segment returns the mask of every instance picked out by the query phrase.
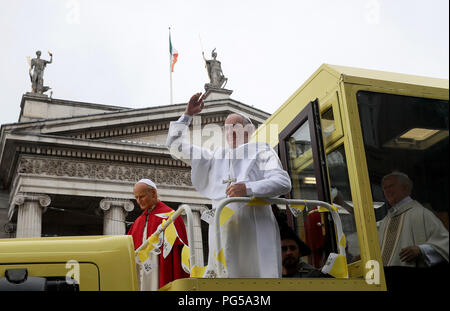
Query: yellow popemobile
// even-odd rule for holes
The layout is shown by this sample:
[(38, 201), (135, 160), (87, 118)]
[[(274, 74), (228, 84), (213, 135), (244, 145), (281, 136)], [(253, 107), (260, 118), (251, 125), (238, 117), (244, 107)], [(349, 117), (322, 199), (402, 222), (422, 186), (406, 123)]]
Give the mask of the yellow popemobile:
[[(293, 188), (288, 200), (290, 204), (286, 210), (291, 224), (312, 249), (309, 262), (326, 271), (336, 278), (304, 279), (217, 279), (192, 278), (177, 280), (165, 286), (162, 290), (326, 290), (384, 291), (386, 287), (377, 229), (379, 221), (387, 214), (380, 180), (385, 175), (395, 170), (406, 172), (416, 185), (414, 197), (434, 212), (448, 228), (448, 198), (446, 190), (448, 186), (448, 80), (422, 77), (324, 64), (259, 128), (254, 138), (258, 141), (266, 142), (278, 150), (281, 161), (291, 177)], [(320, 205), (315, 200), (332, 203)]]

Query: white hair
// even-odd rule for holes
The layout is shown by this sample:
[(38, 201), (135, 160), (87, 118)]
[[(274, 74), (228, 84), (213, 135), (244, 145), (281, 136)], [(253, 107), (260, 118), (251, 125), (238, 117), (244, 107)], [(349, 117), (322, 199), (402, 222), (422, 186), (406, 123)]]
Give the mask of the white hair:
[(396, 177), (397, 182), (402, 185), (406, 185), (408, 188), (409, 193), (411, 193), (413, 187), (413, 183), (411, 179), (409, 178), (407, 174), (398, 171), (394, 171), (394, 172), (388, 174), (383, 177), (381, 182), (383, 185), (384, 180), (391, 177)]

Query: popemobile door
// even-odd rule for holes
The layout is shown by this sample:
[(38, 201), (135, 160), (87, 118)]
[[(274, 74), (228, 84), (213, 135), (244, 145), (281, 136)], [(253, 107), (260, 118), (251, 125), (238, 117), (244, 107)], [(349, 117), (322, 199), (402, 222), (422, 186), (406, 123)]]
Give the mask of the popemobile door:
[[(327, 176), (326, 158), (324, 148), (318, 99), (308, 104), (284, 130), (279, 133), (279, 147), (280, 159), (285, 170), (289, 173), (292, 184), (292, 191), (286, 196), (291, 199), (304, 199), (330, 202), (331, 195)], [(295, 229), (300, 238), (311, 248), (311, 254), (307, 260), (318, 269), (323, 266), (330, 252), (337, 252), (336, 238), (333, 221), (329, 213), (318, 212), (318, 209), (311, 209), (303, 211), (304, 212), (295, 218), (289, 209), (286, 209), (288, 225)]]

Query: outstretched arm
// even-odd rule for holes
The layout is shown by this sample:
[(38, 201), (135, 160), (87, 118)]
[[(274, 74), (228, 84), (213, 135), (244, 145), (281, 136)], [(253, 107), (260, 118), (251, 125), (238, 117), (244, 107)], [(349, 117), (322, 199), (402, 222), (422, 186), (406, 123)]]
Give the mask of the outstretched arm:
[(187, 134), (189, 126), (194, 116), (203, 110), (204, 105), (202, 93), (197, 93), (192, 96), (187, 105), (184, 114), (176, 121), (170, 122), (169, 130), (166, 142), (166, 145), (173, 158), (179, 159), (188, 164), (188, 165), (192, 165), (192, 161), (199, 159), (210, 159), (212, 156), (209, 150), (192, 144)]

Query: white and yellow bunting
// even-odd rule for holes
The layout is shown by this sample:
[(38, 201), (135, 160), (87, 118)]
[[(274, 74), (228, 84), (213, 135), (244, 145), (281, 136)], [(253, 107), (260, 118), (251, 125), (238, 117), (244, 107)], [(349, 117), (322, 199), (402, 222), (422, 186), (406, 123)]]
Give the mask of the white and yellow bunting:
[(323, 212), (321, 213), (328, 212), (330, 211), (326, 208), (321, 206), (320, 206), (315, 210), (318, 212)]
[(336, 205), (331, 204), (331, 208), (333, 211), (338, 212), (338, 207), (334, 206)]
[[(324, 213), (329, 212), (331, 211), (326, 207), (322, 206), (317, 206), (316, 208), (308, 212), (308, 214), (310, 214), (318, 212)], [(337, 213), (338, 209), (335, 205), (331, 204), (331, 210)]]
[(174, 244), (178, 234), (177, 233), (174, 223), (173, 222), (164, 230), (164, 234), (163, 253), (163, 257), (166, 258), (169, 254)]
[(345, 250), (346, 244), (346, 239), (345, 234), (342, 234), (342, 236), (339, 242), (339, 245), (343, 247)]
[(223, 226), (230, 218), (236, 212), (230, 208), (226, 206), (222, 209), (220, 216), (220, 226)]
[(224, 277), (226, 277), (228, 276), (227, 269), (226, 261), (223, 249), (220, 249), (218, 256), (216, 250), (214, 250), (214, 255), (217, 271), (221, 271), (221, 275)]
[(152, 262), (150, 257), (148, 257), (142, 264), (142, 268), (145, 274), (147, 275), (151, 273), (153, 271), (154, 267), (153, 263)]
[[(221, 226), (236, 212), (230, 208), (226, 206), (222, 209), (220, 217), (220, 226)], [(201, 219), (206, 222), (210, 225), (212, 225), (213, 221), (214, 221), (216, 209), (212, 209), (202, 213)]]
[(204, 271), (204, 273), (202, 277), (205, 278), (217, 278), (217, 274), (215, 270), (208, 266), (207, 266)]
[(270, 204), (270, 203), (265, 200), (261, 198), (253, 197), (251, 201), (247, 203), (247, 205), (252, 206), (271, 205)]
[(163, 213), (155, 214), (155, 216), (165, 219), (167, 219), (171, 217), (175, 212), (176, 211), (170, 211), (172, 212)]
[(226, 269), (227, 267), (225, 259), (225, 257), (223, 249), (221, 249), (218, 255), (218, 257), (215, 249), (214, 252), (214, 256), (216, 260), (222, 264), (225, 268)]
[(190, 273), (190, 277), (194, 277), (199, 278), (205, 277), (204, 276), (206, 270), (206, 266), (201, 267), (197, 266), (193, 266)]
[(321, 270), (322, 272), (330, 275), (336, 278), (348, 278), (348, 272), (347, 261), (345, 257), (339, 254), (334, 253), (330, 253), (328, 258), (325, 264), (322, 268)]
[[(216, 278), (220, 275), (225, 278), (228, 277), (227, 268), (223, 248), (217, 256), (216, 248), (214, 249), (213, 256), (214, 260), (211, 261), (207, 266), (201, 267), (197, 266), (193, 266), (191, 269), (190, 277), (203, 278)], [(217, 273), (220, 271), (222, 273)]]
[(182, 250), (182, 266), (183, 270), (187, 273), (189, 273), (191, 278), (203, 278), (207, 267), (205, 266), (200, 267), (200, 266), (193, 265), (191, 269), (190, 263), (189, 252), (189, 247), (185, 245)]
[(215, 214), (215, 209), (210, 209), (212, 210), (208, 210), (202, 213), (201, 217), (201, 221), (202, 220), (206, 222), (210, 225), (213, 223)]
[(182, 262), (182, 266), (183, 270), (187, 273), (190, 273), (190, 265), (189, 250), (189, 246), (185, 245), (184, 245), (182, 249), (182, 255), (181, 253)]
[(294, 217), (298, 217), (304, 210), (306, 206), (307, 205), (290, 205), (289, 208)]
[[(153, 254), (159, 255), (161, 253), (161, 249), (160, 249), (163, 244), (164, 240), (163, 234), (161, 233), (159, 234), (158, 235), (158, 243), (157, 243), (155, 248), (152, 251)], [(155, 234), (156, 236), (156, 233)]]
[(136, 254), (142, 264), (148, 260), (150, 252), (157, 254), (159, 253), (159, 248), (162, 244), (162, 240), (160, 236), (161, 235), (157, 235), (153, 234), (145, 241), (141, 247), (136, 250)]

